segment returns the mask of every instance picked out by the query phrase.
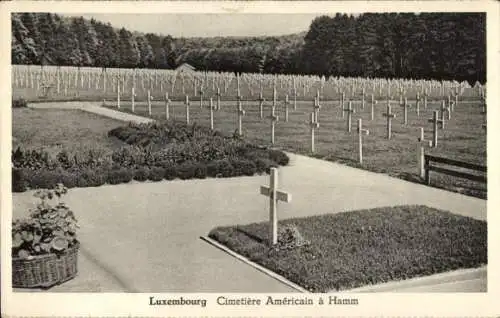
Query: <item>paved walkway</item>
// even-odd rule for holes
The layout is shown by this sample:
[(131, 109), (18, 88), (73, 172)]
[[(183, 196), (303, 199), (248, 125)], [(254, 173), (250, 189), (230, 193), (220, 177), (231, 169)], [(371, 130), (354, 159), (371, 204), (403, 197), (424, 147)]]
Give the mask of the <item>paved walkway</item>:
[(153, 122), (153, 119), (113, 110), (105, 107), (101, 107), (99, 103), (93, 102), (76, 102), (63, 102), (35, 103), (29, 104), (29, 108), (46, 109), (77, 109), (100, 115), (115, 119), (124, 121), (128, 121), (140, 123), (144, 123)]
[[(268, 176), (249, 177), (151, 183), (135, 183), (93, 188), (71, 189), (66, 201), (79, 218), (81, 228), (80, 233), (83, 249), (81, 255), (81, 277), (73, 282), (62, 285), (54, 291), (87, 291), (89, 287), (96, 291), (189, 292), (285, 292), (293, 290), (202, 241), (199, 237), (205, 235), (214, 227), (222, 225), (243, 224), (268, 220), (268, 202), (264, 196), (259, 195), (259, 185), (268, 183)], [(484, 220), (486, 219), (486, 201), (411, 183), (381, 175), (301, 156), (291, 155), (291, 166), (280, 168), (280, 186), (293, 194), (293, 202), (280, 205), (279, 216), (283, 218), (329, 213), (400, 204), (423, 204)], [(31, 194), (14, 194), (14, 216), (22, 214), (32, 204)], [(85, 264), (92, 265), (88, 272)], [(102, 281), (100, 277), (106, 277), (108, 281)]]
[[(81, 228), (79, 234), (82, 245), (80, 256), (80, 275), (72, 281), (51, 289), (51, 291), (200, 292), (295, 292), (288, 287), (202, 241), (199, 237), (206, 235), (213, 227), (264, 221), (268, 218), (268, 200), (258, 192), (261, 184), (268, 184), (268, 176), (247, 177), (183, 181), (179, 180), (154, 183), (136, 183), (90, 188), (71, 189), (65, 201), (76, 212)], [(291, 161), (289, 166), (280, 168), (279, 181), (280, 187), (294, 195), (291, 203), (279, 205), (279, 218), (288, 218), (402, 204), (422, 204), (486, 221), (486, 201), (374, 173), (308, 157), (290, 154)], [(14, 217), (23, 215), (33, 204), (31, 193), (13, 193)], [(451, 290), (481, 291), (486, 284), (486, 274), (475, 288), (472, 281), (448, 285)]]

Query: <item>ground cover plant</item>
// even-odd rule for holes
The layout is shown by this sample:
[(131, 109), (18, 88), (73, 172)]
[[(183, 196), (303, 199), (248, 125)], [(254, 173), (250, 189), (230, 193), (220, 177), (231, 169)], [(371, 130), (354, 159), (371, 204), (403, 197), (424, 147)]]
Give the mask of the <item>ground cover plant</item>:
[(396, 206), (284, 220), (279, 222), (278, 246), (268, 247), (268, 222), (215, 228), (210, 232), (209, 236), (232, 250), (313, 292), (324, 292), (349, 289), (367, 285), (413, 278), (463, 268), (474, 268), (487, 264), (487, 226), (486, 222), (423, 206)]
[[(93, 129), (92, 125), (98, 125), (101, 118), (92, 116), (87, 118), (79, 112), (63, 113), (68, 122), (58, 121), (50, 125), (39, 135), (31, 129), (41, 127), (44, 110), (33, 111), (28, 109), (27, 112), (14, 112), (14, 148), (12, 154), (12, 189), (17, 192), (39, 188), (52, 188), (59, 182), (70, 188), (125, 183), (132, 181), (152, 181), (214, 177), (232, 177), (267, 172), (269, 168), (288, 164), (288, 157), (281, 151), (263, 148), (249, 143), (241, 138), (222, 134), (194, 124), (190, 125), (171, 121), (141, 124), (108, 123), (110, 130)], [(71, 120), (78, 121), (74, 127), (66, 127)], [(28, 119), (34, 119), (32, 125), (28, 124)], [(89, 126), (84, 128), (85, 124), (89, 120)], [(54, 115), (50, 111), (44, 115)]]

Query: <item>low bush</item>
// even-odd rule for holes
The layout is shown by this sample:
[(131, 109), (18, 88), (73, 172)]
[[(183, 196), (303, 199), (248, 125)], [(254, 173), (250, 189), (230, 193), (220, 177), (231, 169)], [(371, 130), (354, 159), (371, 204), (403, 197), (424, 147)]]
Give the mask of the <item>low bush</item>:
[(283, 152), (278, 150), (270, 149), (268, 150), (269, 158), (276, 163), (283, 166), (288, 164), (289, 162), (289, 157)]
[(191, 161), (186, 161), (176, 167), (176, 176), (183, 180), (190, 179), (191, 179), (195, 177), (196, 173), (197, 164)]
[(234, 175), (234, 168), (230, 161), (226, 159), (222, 159), (224, 160), (216, 160), (208, 163), (206, 167), (207, 169), (207, 176), (212, 177), (230, 177)]
[(85, 169), (80, 172), (79, 176), (79, 180), (82, 184), (86, 183), (88, 187), (94, 187), (104, 185), (106, 182), (106, 174), (105, 170), (101, 169)]
[(22, 168), (14, 168), (13, 166), (12, 171), (12, 192), (22, 192), (26, 191), (27, 182), (25, 173)]
[(205, 179), (207, 176), (207, 168), (205, 163), (197, 163), (194, 168), (194, 178), (201, 179)]
[(107, 183), (113, 185), (122, 183), (126, 183), (130, 182), (133, 178), (133, 173), (131, 170), (124, 168), (120, 168), (118, 169), (114, 169), (108, 172), (107, 175)]
[(27, 101), (25, 99), (21, 98), (16, 98), (18, 99), (12, 99), (12, 108), (22, 108), (27, 107)]
[(288, 157), (280, 151), (260, 148), (246, 142), (241, 138), (232, 138), (196, 125), (187, 126), (183, 123), (169, 122), (157, 122), (148, 124), (131, 124), (111, 130), (108, 134), (130, 144), (115, 150), (105, 149), (82, 149), (75, 151), (63, 150), (57, 153), (49, 153), (42, 149), (23, 149), (19, 147), (13, 151), (11, 158), (15, 176), (12, 183), (13, 191), (22, 191), (26, 188), (52, 188), (58, 183), (62, 183), (69, 187), (99, 186), (106, 183), (113, 184), (125, 183), (134, 179), (138, 181), (152, 180), (159, 181), (163, 179), (172, 180), (176, 178), (185, 179), (215, 177), (229, 177), (245, 175), (249, 176), (267, 171), (272, 167), (288, 163)]
[(176, 169), (174, 165), (169, 165), (171, 166), (164, 166), (163, 169), (165, 170), (164, 177), (167, 180), (175, 180), (173, 179), (177, 178), (177, 174)]
[(256, 171), (260, 173), (267, 172), (265, 173), (269, 173), (271, 167), (277, 167), (278, 165), (273, 161), (267, 158), (257, 158), (255, 161), (256, 167)]
[(136, 169), (135, 168), (133, 179), (137, 181), (147, 181), (150, 174), (150, 169), (146, 167), (140, 167)]
[(165, 173), (165, 170), (167, 169), (160, 167), (152, 167), (149, 171), (148, 179), (152, 181), (160, 181), (164, 179), (166, 171)]
[(234, 175), (239, 175), (252, 176), (257, 172), (257, 168), (255, 163), (252, 161), (244, 159), (235, 159), (231, 161), (231, 163), (234, 168)]
[(34, 171), (30, 170), (26, 170), (27, 174), (29, 177), (29, 188), (34, 189), (50, 189), (56, 187), (57, 183), (62, 183), (63, 179), (64, 170), (60, 169), (50, 170), (44, 168), (39, 170)]

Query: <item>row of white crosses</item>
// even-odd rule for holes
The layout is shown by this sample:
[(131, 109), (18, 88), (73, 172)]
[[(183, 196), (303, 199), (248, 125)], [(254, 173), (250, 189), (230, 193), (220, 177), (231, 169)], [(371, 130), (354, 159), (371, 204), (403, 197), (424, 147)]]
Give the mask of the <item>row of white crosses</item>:
[[(392, 87), (408, 89), (416, 88), (422, 91), (424, 87), (429, 90), (430, 95), (435, 94), (441, 96), (454, 89), (462, 91), (466, 88), (471, 88), (465, 83), (431, 81), (370, 79), (356, 78), (331, 78), (326, 81), (323, 77), (314, 76), (243, 74), (241, 79), (248, 84), (250, 90), (253, 91), (253, 85), (263, 81), (269, 83), (275, 81), (282, 88), (294, 93), (295, 99), (298, 94), (297, 88), (303, 88), (304, 95), (310, 91), (313, 86), (319, 86), (322, 92), (328, 87), (347, 88), (353, 93), (360, 89), (371, 89), (372, 93), (377, 88), (380, 94), (384, 86), (390, 91)], [(44, 66), (44, 74), (54, 74), (59, 69), (68, 74), (75, 74), (75, 82), (78, 78), (77, 73), (86, 74), (93, 77), (96, 84), (102, 80), (103, 91), (106, 81), (106, 77), (121, 74), (124, 78), (124, 82), (128, 82), (131, 77), (136, 78), (142, 88), (148, 83), (150, 89), (158, 86), (162, 86), (167, 82), (171, 83), (172, 95), (178, 76), (182, 81), (191, 80), (195, 88), (199, 85), (209, 85), (210, 81), (213, 87), (222, 87), (227, 92), (228, 83), (235, 78), (234, 74), (228, 73), (204, 72), (196, 72), (180, 75), (174, 70), (128, 69), (119, 69), (107, 68), (105, 72), (100, 68), (54, 67)], [(14, 70), (15, 79), (25, 72), (31, 73), (40, 71), (40, 67), (34, 66), (27, 67), (15, 66)], [(200, 91), (196, 88), (193, 95), (197, 96)], [(482, 87), (478, 86), (477, 92), (482, 92)], [(161, 87), (162, 93), (165, 88)], [(80, 76), (82, 82), (84, 77)], [(126, 87), (122, 87), (123, 92)]]
[[(315, 136), (315, 129), (319, 128), (320, 95), (318, 90), (317, 95), (314, 100), (313, 110), (309, 124), (311, 131), (311, 152), (315, 152), (314, 138)], [(444, 118), (444, 111), (448, 110), (448, 121), (450, 118), (450, 105), (446, 106), (444, 100), (441, 105), (441, 119), (432, 120), (435, 124), (434, 133), (434, 138), (433, 147), (437, 147), (437, 123), (441, 123), (441, 128), (444, 128), (445, 119)], [(274, 137), (275, 125), (279, 117), (275, 115), (276, 99), (276, 90), (274, 87), (273, 92), (273, 101), (270, 118), (271, 120), (271, 143), (274, 144)], [(238, 113), (238, 133), (242, 135), (242, 118), (246, 112), (242, 108), (241, 102), (242, 98), (240, 92), (238, 83), (237, 101)], [(387, 113), (382, 114), (387, 118), (387, 138), (391, 139), (391, 120), (397, 116), (391, 112), (390, 100), (388, 101), (387, 108)], [(356, 112), (352, 107), (352, 102), (348, 101), (348, 108), (344, 108), (343, 112), (347, 113), (347, 132), (351, 132), (352, 120), (352, 114)], [(358, 120), (359, 148), (359, 162), (362, 163), (362, 133), (368, 134), (367, 130), (362, 129), (362, 122)], [(210, 125), (213, 130), (213, 110), (217, 108), (213, 106), (212, 98), (210, 101)], [(185, 104), (186, 106), (186, 121), (189, 125), (189, 97), (186, 96)], [(169, 117), (169, 105), (170, 101), (168, 97), (168, 92), (165, 96), (166, 107), (165, 111), (167, 120)], [(148, 90), (148, 112), (151, 116), (151, 101), (153, 98)], [(405, 124), (407, 120), (406, 117), (407, 102), (402, 103), (405, 110)], [(120, 91), (118, 85), (118, 108), (120, 108)], [(134, 111), (134, 98), (135, 94), (133, 92), (132, 97), (132, 111)], [(287, 109), (289, 99), (285, 98), (285, 106)], [(373, 113), (373, 107), (375, 103), (372, 96), (372, 115)], [(439, 113), (437, 110), (434, 114), (436, 119)], [(286, 121), (288, 116), (286, 111)]]

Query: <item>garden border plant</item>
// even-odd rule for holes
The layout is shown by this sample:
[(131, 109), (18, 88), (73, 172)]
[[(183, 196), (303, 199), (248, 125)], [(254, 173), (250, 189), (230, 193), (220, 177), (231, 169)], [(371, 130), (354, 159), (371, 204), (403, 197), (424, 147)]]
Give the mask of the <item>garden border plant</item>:
[(71, 152), (63, 149), (58, 154), (50, 154), (42, 149), (23, 149), (19, 147), (12, 151), (12, 191), (19, 192), (39, 188), (51, 188), (62, 182), (69, 188), (78, 187), (99, 186), (105, 184), (114, 184), (127, 183), (133, 180), (140, 181), (154, 181), (180, 179), (186, 180), (195, 178), (249, 176), (268, 172), (271, 167), (288, 164), (289, 159), (286, 154), (278, 150), (259, 147), (250, 143), (239, 137), (229, 136), (196, 124), (189, 125), (174, 121), (163, 121), (145, 124), (129, 123), (109, 131), (107, 136), (123, 141), (128, 145), (107, 152), (88, 150), (80, 152)]

